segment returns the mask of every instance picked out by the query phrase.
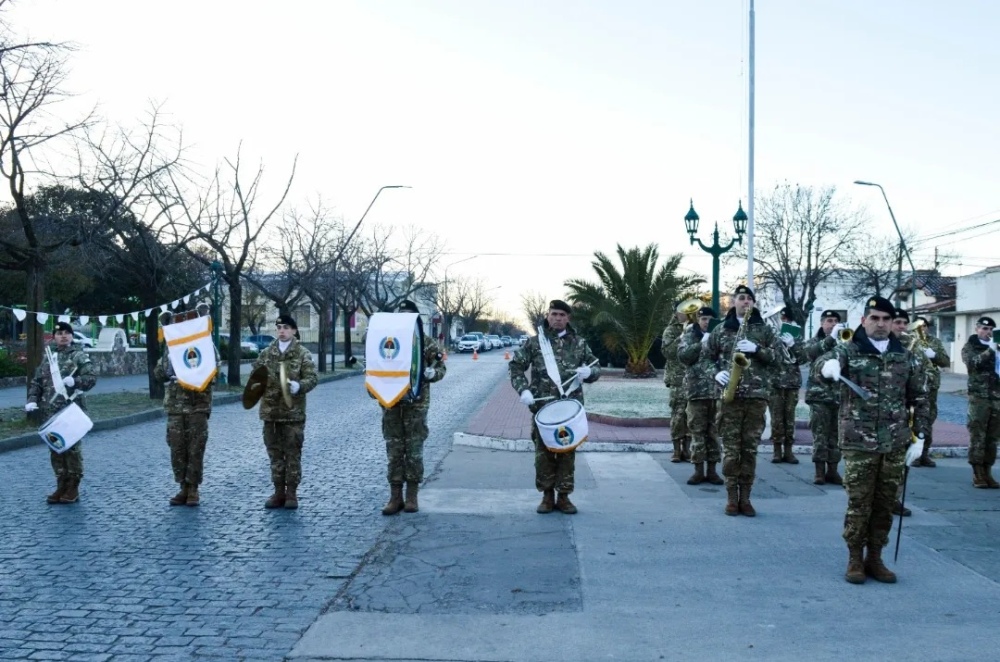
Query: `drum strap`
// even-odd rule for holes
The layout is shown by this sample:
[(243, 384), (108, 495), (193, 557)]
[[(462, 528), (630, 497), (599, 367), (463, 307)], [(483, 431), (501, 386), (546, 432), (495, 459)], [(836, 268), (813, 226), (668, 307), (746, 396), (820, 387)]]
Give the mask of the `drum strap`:
[(556, 386), (561, 397), (566, 397), (557, 363), (556, 362), (553, 349), (543, 327), (537, 327), (540, 349), (548, 377)]

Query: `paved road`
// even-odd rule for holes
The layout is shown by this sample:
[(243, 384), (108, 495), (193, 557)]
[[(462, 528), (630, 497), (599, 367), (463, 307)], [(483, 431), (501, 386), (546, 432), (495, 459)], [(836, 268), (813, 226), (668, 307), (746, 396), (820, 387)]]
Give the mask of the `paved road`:
[[(234, 405), (218, 407), (212, 417), (201, 508), (170, 508), (166, 501), (177, 488), (172, 482), (162, 420), (90, 435), (85, 442), (86, 473), (80, 504), (48, 507), (43, 501), (53, 482), (45, 450), (37, 446), (3, 454), (0, 487), (0, 659), (110, 660), (190, 660), (195, 655), (230, 660), (280, 660), (327, 605), (377, 539), (387, 521), (378, 513), (387, 496), (379, 408), (363, 391), (360, 377), (321, 385), (310, 396), (299, 511), (266, 511), (261, 507), (271, 488), (257, 415)], [(470, 357), (449, 359), (449, 376), (434, 388), (426, 455), (429, 473), (450, 449), (452, 437), (494, 387), (505, 367), (501, 355), (472, 362)]]

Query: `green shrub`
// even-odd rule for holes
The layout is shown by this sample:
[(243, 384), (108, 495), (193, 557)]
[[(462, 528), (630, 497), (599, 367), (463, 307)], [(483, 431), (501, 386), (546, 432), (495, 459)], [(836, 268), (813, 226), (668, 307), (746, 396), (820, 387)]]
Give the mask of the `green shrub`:
[(15, 377), (26, 376), (26, 355), (22, 352), (0, 351), (0, 377)]

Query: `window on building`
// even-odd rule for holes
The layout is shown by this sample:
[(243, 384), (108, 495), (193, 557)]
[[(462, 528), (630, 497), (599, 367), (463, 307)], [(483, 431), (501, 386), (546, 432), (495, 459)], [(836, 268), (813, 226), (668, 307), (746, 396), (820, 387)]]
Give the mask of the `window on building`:
[(311, 317), (312, 307), (308, 304), (298, 305), (292, 312), (292, 315), (295, 319), (297, 324), (300, 329), (311, 329)]

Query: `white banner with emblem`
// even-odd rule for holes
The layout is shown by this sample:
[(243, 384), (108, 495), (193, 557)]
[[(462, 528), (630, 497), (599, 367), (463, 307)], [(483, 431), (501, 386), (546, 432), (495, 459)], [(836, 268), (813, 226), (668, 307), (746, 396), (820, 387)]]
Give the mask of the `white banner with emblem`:
[(415, 313), (375, 313), (369, 321), (366, 342), (366, 389), (385, 407), (392, 407), (408, 395), (418, 395), (422, 365), (422, 356), (420, 350), (418, 325), (421, 317)]
[(75, 403), (71, 403), (47, 421), (39, 430), (39, 434), (43, 441), (55, 452), (60, 454), (68, 450), (81, 440), (93, 428), (93, 422), (81, 408)]
[(179, 384), (188, 390), (203, 391), (211, 384), (217, 373), (216, 353), (211, 336), (211, 317), (203, 316), (181, 322), (166, 325), (162, 327), (163, 336), (166, 343), (171, 364)]

